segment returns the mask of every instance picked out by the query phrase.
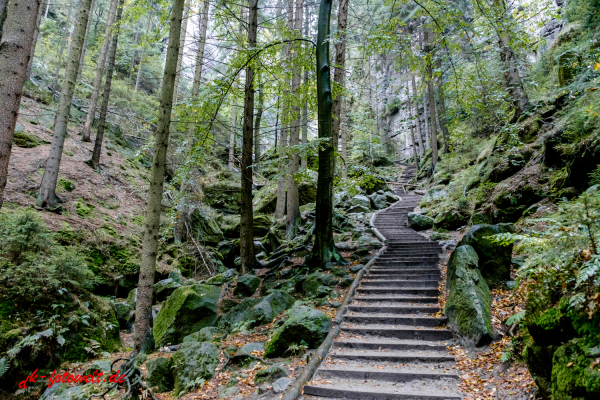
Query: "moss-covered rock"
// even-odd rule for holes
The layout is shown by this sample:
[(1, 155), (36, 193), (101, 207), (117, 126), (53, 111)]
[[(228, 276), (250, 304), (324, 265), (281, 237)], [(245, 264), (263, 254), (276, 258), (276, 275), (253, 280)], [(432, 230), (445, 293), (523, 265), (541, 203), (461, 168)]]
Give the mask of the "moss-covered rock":
[(229, 180), (220, 180), (217, 182), (205, 185), (203, 189), (205, 195), (204, 202), (212, 208), (229, 212), (239, 214), (241, 205), (241, 180), (232, 178)]
[[(255, 193), (253, 200), (253, 208), (256, 213), (260, 213), (269, 214), (274, 212), (275, 210), (277, 199), (277, 181), (270, 181), (258, 191)], [(317, 178), (317, 172), (310, 170), (305, 170), (298, 180), (298, 186), (300, 206), (316, 202)]]
[(203, 242), (214, 244), (223, 240), (223, 232), (217, 224), (214, 218), (209, 215), (207, 211), (201, 208), (195, 208), (190, 215), (191, 222), (194, 234), (197, 234)]
[(417, 231), (431, 229), (433, 226), (433, 219), (425, 215), (420, 214), (410, 212), (412, 213), (408, 213), (408, 223), (409, 227)]
[(513, 224), (499, 224), (495, 225), (483, 224), (472, 226), (457, 246), (468, 245), (474, 249), (479, 259), (478, 265), (482, 275), (489, 287), (496, 288), (500, 286), (506, 281), (511, 280), (510, 274), (513, 244), (507, 246), (503, 246), (487, 237), (503, 233), (514, 233), (515, 231)]
[(56, 383), (45, 390), (39, 400), (88, 400), (92, 394), (100, 394), (104, 392), (109, 384), (106, 383), (102, 384), (90, 383), (81, 385), (71, 386), (65, 383)]
[(536, 321), (527, 325), (528, 331), (534, 340), (536, 344), (542, 346), (559, 345), (573, 338), (576, 334), (570, 318), (559, 309), (559, 307), (552, 307), (540, 315), (536, 320)]
[(220, 274), (213, 276), (206, 281), (206, 284), (219, 286), (227, 282), (232, 282), (236, 275), (237, 275), (237, 271), (234, 269), (228, 269), (228, 270)]
[(295, 305), (289, 312), (289, 317), (285, 323), (279, 328), (275, 332), (265, 347), (265, 357), (276, 357), (283, 356), (293, 344), (299, 345), (303, 342), (307, 344), (309, 348), (316, 348), (324, 341), (329, 331), (331, 320), (329, 316), (320, 311), (304, 306)]
[(320, 293), (323, 298), (323, 290), (318, 289), (323, 286), (326, 287), (334, 283), (336, 283), (340, 280), (334, 280), (334, 276), (332, 274), (320, 272), (314, 272), (306, 277), (302, 284), (302, 290), (306, 297), (319, 297)]
[(207, 326), (215, 326), (217, 319), (217, 305), (220, 295), (220, 288), (215, 286), (198, 284), (191, 286), (183, 286), (175, 290), (165, 303), (158, 314), (154, 322), (153, 335), (157, 346), (162, 346), (168, 343), (178, 343), (186, 336)]
[(181, 284), (175, 281), (171, 278), (161, 280), (154, 285), (154, 294), (156, 298), (159, 302), (166, 300), (177, 288), (181, 287)]
[(441, 228), (445, 229), (452, 230), (456, 229), (467, 224), (469, 219), (468, 215), (455, 209), (448, 209), (438, 214), (434, 219), (434, 226), (437, 228)]
[(216, 327), (205, 327), (200, 330), (189, 335), (183, 338), (183, 342), (208, 342), (219, 343), (226, 333), (226, 332)]
[(223, 329), (229, 330), (233, 327), (243, 322), (249, 322), (249, 328), (270, 322), (278, 315), (282, 312), (290, 308), (294, 303), (295, 299), (286, 293), (278, 290), (273, 290), (269, 295), (259, 299), (251, 298), (245, 299), (239, 304), (223, 315), (218, 325)]
[(149, 387), (153, 388), (154, 392), (159, 393), (167, 392), (173, 390), (174, 386), (174, 378), (171, 370), (172, 362), (173, 360), (161, 357), (156, 358), (148, 361), (146, 365), (147, 371), (147, 376), (146, 381)]
[(179, 350), (172, 356), (172, 365), (174, 380), (174, 394), (178, 397), (196, 388), (206, 380), (211, 379), (219, 362), (219, 351), (213, 343), (205, 342), (201, 343), (195, 342), (188, 342), (181, 344)]
[(554, 354), (552, 366), (552, 400), (559, 400), (584, 399), (593, 399), (600, 398), (600, 373), (597, 366), (592, 369), (591, 364), (600, 356), (600, 352), (597, 347), (594, 349), (586, 346), (583, 339), (574, 339), (558, 348)]
[(265, 215), (255, 215), (253, 219), (253, 231), (255, 237), (262, 237), (266, 235), (273, 224), (273, 220), (269, 217)]
[(533, 343), (524, 348), (523, 356), (528, 366), (528, 368), (540, 392), (544, 398), (549, 398), (552, 391), (551, 387), (552, 369), (552, 362), (554, 354), (558, 346), (540, 346)]
[(470, 245), (463, 245), (456, 248), (452, 253), (448, 262), (447, 270), (449, 294), (445, 308), (445, 312), (448, 317), (449, 325), (467, 342), (478, 346), (487, 344), (494, 338), (491, 320), (491, 300), (489, 288), (478, 269), (478, 255)]
[(271, 383), (280, 378), (285, 377), (289, 374), (288, 373), (284, 366), (280, 364), (274, 364), (257, 372), (255, 378), (255, 383), (259, 385), (263, 383), (267, 382)]
[(234, 290), (234, 295), (238, 297), (246, 297), (250, 296), (254, 294), (258, 288), (262, 280), (257, 276), (248, 274), (238, 277), (236, 286)]
[(135, 317), (135, 311), (128, 303), (124, 302), (115, 302), (116, 316), (117, 320), (121, 329), (132, 329)]

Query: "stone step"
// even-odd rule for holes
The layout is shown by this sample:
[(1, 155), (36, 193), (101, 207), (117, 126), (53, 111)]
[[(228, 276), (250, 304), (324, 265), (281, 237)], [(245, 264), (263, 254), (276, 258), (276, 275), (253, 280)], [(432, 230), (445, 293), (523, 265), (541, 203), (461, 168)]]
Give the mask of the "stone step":
[(432, 289), (424, 288), (411, 288), (409, 287), (405, 288), (383, 287), (369, 288), (365, 288), (360, 286), (356, 289), (358, 293), (371, 294), (400, 294), (421, 295), (434, 297), (439, 293), (437, 288)]
[(387, 382), (408, 382), (416, 380), (431, 379), (449, 379), (458, 380), (459, 376), (455, 374), (429, 371), (418, 372), (410, 369), (386, 370), (363, 368), (351, 368), (335, 367), (333, 368), (319, 369), (318, 374), (319, 377), (325, 379), (338, 378), (370, 380), (375, 380)]
[(455, 393), (449, 393), (448, 391), (441, 389), (434, 391), (430, 389), (424, 390), (418, 385), (413, 388), (407, 388), (388, 385), (389, 387), (383, 388), (372, 383), (380, 381), (366, 382), (360, 380), (353, 382), (348, 382), (345, 380), (339, 380), (336, 384), (314, 385), (304, 385), (303, 390), (304, 394), (319, 397), (327, 397), (339, 399), (360, 400), (445, 400), (463, 399), (460, 395)]
[(439, 282), (438, 280), (382, 280), (378, 281), (368, 280), (363, 280), (361, 283), (361, 287), (365, 288), (380, 287), (386, 287), (403, 288), (407, 287), (416, 288), (426, 288), (428, 289), (433, 288), (437, 289)]
[(375, 337), (363, 340), (358, 340), (346, 339), (334, 342), (333, 348), (367, 350), (378, 350), (382, 349), (387, 350), (433, 351), (446, 351), (449, 344), (448, 342), (432, 342), (408, 340), (393, 340), (393, 338), (381, 339)]
[(409, 316), (411, 317), (404, 316), (400, 317), (386, 313), (379, 314), (374, 314), (370, 315), (364, 314), (351, 314), (353, 315), (345, 314), (342, 321), (349, 324), (368, 324), (389, 325), (393, 326), (402, 325), (412, 325), (426, 327), (430, 328), (442, 326), (447, 322), (446, 318), (438, 318), (426, 316)]
[(437, 304), (439, 300), (437, 296), (422, 296), (382, 295), (363, 295), (358, 297), (354, 298), (355, 301), (365, 303), (381, 302), (398, 303), (404, 303), (433, 304)]
[(345, 360), (383, 362), (404, 363), (417, 362), (434, 363), (455, 362), (454, 356), (446, 352), (436, 352), (436, 354), (432, 354), (432, 352), (421, 352), (407, 351), (403, 352), (399, 351), (363, 351), (351, 350), (345, 351), (339, 349), (340, 353), (336, 348), (335, 352), (328, 354), (327, 358)]
[(439, 341), (449, 340), (453, 338), (452, 332), (447, 329), (442, 329), (424, 328), (412, 326), (390, 327), (386, 325), (367, 324), (359, 326), (348, 326), (344, 323), (341, 328), (342, 332), (357, 335), (376, 335), (385, 338), (410, 339), (414, 340)]
[(441, 310), (441, 308), (437, 306), (384, 306), (376, 305), (371, 306), (357, 305), (352, 304), (348, 306), (348, 312), (365, 313), (377, 313), (396, 314), (400, 315), (407, 314), (415, 314), (419, 313), (424, 314), (433, 314)]
[(423, 280), (433, 280), (438, 281), (441, 279), (441, 275), (439, 271), (427, 274), (408, 274), (401, 272), (394, 274), (391, 273), (387, 274), (371, 274), (367, 273), (364, 278), (372, 282), (378, 281), (384, 282), (390, 280), (406, 281)]
[(382, 260), (376, 259), (374, 266), (377, 266), (379, 268), (396, 268), (400, 269), (404, 268), (413, 269), (419, 269), (417, 267), (422, 267), (425, 269), (431, 269), (437, 266), (437, 262), (427, 261), (412, 261), (386, 260)]

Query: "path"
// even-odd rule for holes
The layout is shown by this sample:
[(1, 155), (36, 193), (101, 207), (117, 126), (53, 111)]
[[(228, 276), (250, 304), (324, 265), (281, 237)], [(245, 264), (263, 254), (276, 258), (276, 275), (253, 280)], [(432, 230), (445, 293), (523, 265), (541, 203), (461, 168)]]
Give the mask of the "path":
[[(342, 399), (379, 400), (390, 399), (461, 399), (458, 389), (458, 377), (454, 368), (455, 360), (446, 347), (452, 339), (452, 332), (443, 327), (446, 319), (432, 316), (440, 310), (438, 303), (438, 285), (440, 278), (438, 263), (441, 249), (437, 242), (430, 241), (407, 226), (407, 213), (413, 211), (421, 197), (411, 192), (407, 194), (399, 187), (397, 193), (403, 200), (383, 211), (376, 217), (375, 226), (389, 241), (388, 248), (376, 261), (359, 286), (344, 318), (341, 332), (317, 372), (312, 382), (304, 387), (304, 395)], [(415, 174), (415, 167), (405, 167), (401, 183), (407, 183)]]

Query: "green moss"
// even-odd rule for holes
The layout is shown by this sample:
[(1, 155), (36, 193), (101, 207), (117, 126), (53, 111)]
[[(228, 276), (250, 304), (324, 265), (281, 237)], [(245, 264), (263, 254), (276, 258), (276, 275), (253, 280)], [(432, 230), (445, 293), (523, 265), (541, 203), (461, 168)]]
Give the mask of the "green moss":
[(95, 206), (91, 204), (82, 202), (83, 201), (79, 201), (75, 203), (74, 207), (77, 214), (82, 218), (86, 218), (90, 216), (94, 210)]
[(102, 229), (106, 231), (109, 235), (115, 238), (119, 237), (117, 232), (113, 226), (108, 224), (106, 224), (102, 226)]
[(556, 400), (591, 399), (600, 397), (600, 373), (597, 368), (589, 368), (596, 357), (588, 355), (593, 354), (597, 355), (583, 344), (583, 340), (575, 339), (558, 348), (555, 353), (553, 358), (552, 375), (552, 399)]
[(22, 131), (15, 131), (14, 136), (14, 142), (16, 146), (24, 148), (34, 148), (38, 146), (42, 143), (36, 136), (28, 134)]
[(60, 178), (58, 183), (58, 187), (61, 188), (66, 191), (71, 192), (75, 189), (75, 186), (73, 182), (69, 180), (64, 178)]

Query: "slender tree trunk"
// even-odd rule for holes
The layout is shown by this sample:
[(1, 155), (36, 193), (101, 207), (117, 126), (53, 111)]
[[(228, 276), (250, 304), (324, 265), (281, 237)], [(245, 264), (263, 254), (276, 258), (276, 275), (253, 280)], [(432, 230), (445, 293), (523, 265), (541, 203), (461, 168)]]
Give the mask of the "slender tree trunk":
[(419, 111), (416, 88), (415, 77), (416, 76), (412, 75), (411, 84), (412, 95), (414, 99), (413, 103), (414, 109), (414, 113), (415, 123), (417, 135), (417, 139), (419, 150), (419, 155), (422, 156), (424, 155), (424, 150), (422, 134), (421, 129), (421, 123), (419, 115)]
[[(300, 157), (296, 150), (288, 159), (287, 209), (286, 217), (286, 236), (287, 240), (291, 240), (297, 236), (298, 230), (300, 223), (300, 205), (298, 185), (294, 175), (299, 171)], [(292, 118), (290, 133), (290, 147), (297, 147), (299, 144), (300, 128), (300, 106), (296, 100), (291, 108)], [(302, 28), (304, 0), (296, 0), (295, 5), (295, 15), (294, 30), (299, 38), (302, 34)], [(299, 96), (298, 92), (301, 81), (301, 75), (299, 70), (298, 73), (293, 75), (292, 80), (292, 97), (297, 100)]]
[[(253, 219), (252, 196), (253, 179), (252, 166), (253, 138), (254, 90), (254, 79), (255, 71), (251, 63), (246, 69), (243, 136), (241, 170), (241, 201), (240, 242), (241, 271), (243, 275), (252, 271), (255, 259), (254, 248)], [(248, 48), (252, 49), (256, 47), (257, 37), (258, 0), (248, 0), (249, 11), (248, 28)]]
[(332, 100), (329, 55), (330, 17), (333, 0), (321, 0), (318, 23), (316, 60), (318, 111), (319, 138), (325, 139), (319, 151), (319, 161), (317, 191), (315, 225), (314, 232), (315, 238), (312, 252), (306, 258), (306, 262), (313, 268), (320, 268), (324, 269), (326, 264), (332, 261), (343, 263), (344, 261), (334, 245), (332, 224), (333, 206), (334, 151), (332, 140)]
[(40, 187), (38, 200), (41, 207), (48, 208), (52, 208), (56, 206), (58, 199), (56, 195), (56, 187), (59, 170), (70, 113), (71, 105), (75, 89), (77, 72), (91, 5), (91, 0), (80, 0), (78, 8), (78, 12), (70, 46), (69, 57), (66, 67), (65, 76), (62, 83), (61, 94), (53, 129), (54, 134), (49, 154), (44, 171)]
[[(339, 0), (337, 32), (338, 37), (335, 43), (335, 53), (334, 80), (342, 90), (345, 85), (345, 69), (346, 37), (347, 17), (349, 4), (349, 0)], [(338, 151), (338, 142), (340, 132), (341, 114), (342, 92), (333, 100), (333, 114), (332, 139), (334, 151)], [(335, 156), (334, 158), (334, 171), (335, 169)]]
[[(139, 64), (138, 65), (138, 70), (136, 78), (135, 87), (136, 94), (139, 90), (139, 85), (141, 80), (142, 68), (142, 64), (143, 64), (146, 47), (145, 43), (142, 47), (142, 50)], [(151, 26), (151, 23), (152, 19), (149, 15), (148, 20), (148, 24), (147, 24), (145, 36), (147, 37)]]
[(407, 92), (408, 96), (407, 96), (409, 115), (411, 121), (410, 126), (410, 133), (412, 142), (413, 154), (415, 165), (418, 173), (419, 167), (419, 161), (417, 153), (417, 143), (415, 139), (414, 128), (416, 124), (414, 119), (413, 110), (411, 102), (410, 89), (407, 83)]
[(119, 34), (119, 25), (122, 15), (124, 0), (119, 0), (119, 5), (117, 11), (115, 22), (116, 26), (116, 30), (112, 36), (112, 42), (108, 58), (105, 84), (104, 87), (103, 97), (100, 109), (99, 122), (92, 157), (89, 164), (95, 169), (99, 168), (104, 133), (112, 81), (114, 71)]
[(260, 171), (259, 167), (261, 151), (261, 147), (260, 132), (262, 116), (263, 111), (264, 95), (263, 84), (261, 80), (261, 75), (257, 73), (258, 79), (259, 91), (257, 108), (256, 117), (254, 125), (254, 159), (253, 168), (256, 173)]
[(47, 17), (49, 11), (50, 1), (48, 1), (47, 0), (44, 14), (44, 18), (48, 18)]
[(7, 183), (9, 161), (14, 137), (14, 131), (18, 115), (23, 86), (26, 80), (26, 74), (28, 62), (31, 55), (31, 50), (40, 4), (40, 0), (14, 0), (4, 5), (6, 16), (0, 27), (0, 76), (4, 77), (0, 81), (0, 207), (2, 207), (4, 191)]
[(429, 102), (430, 124), (431, 143), (432, 153), (432, 165), (434, 170), (438, 160), (438, 146), (437, 137), (436, 120), (435, 101), (432, 62), (433, 64), (433, 50), (431, 41), (431, 33), (428, 31), (425, 32), (425, 50), (427, 54), (426, 65), (427, 82), (428, 98)]
[(161, 99), (156, 133), (151, 177), (146, 211), (138, 287), (137, 294), (135, 329), (134, 354), (150, 351), (154, 348), (151, 326), (153, 291), (154, 280), (160, 224), (161, 208), (170, 130), (173, 96), (176, 73), (184, 5), (184, 0), (174, 0), (171, 15), (168, 46), (161, 92)]
[(91, 16), (93, 12), (95, 5), (95, 0), (92, 0), (92, 3), (90, 8), (90, 18), (88, 19), (88, 23), (86, 29), (86, 34), (83, 45), (82, 50), (79, 66), (77, 76), (77, 80), (78, 82), (81, 76), (84, 64), (85, 57), (87, 46), (89, 35), (91, 23), (93, 18)]
[[(288, 176), (283, 172), (287, 170), (287, 157), (285, 154), (285, 147), (287, 147), (288, 141), (288, 132), (290, 127), (288, 122), (284, 122), (286, 117), (288, 117), (290, 108), (287, 96), (284, 95), (284, 99), (282, 115), (281, 134), (279, 142), (280, 148), (279, 156), (280, 154), (280, 176), (277, 183), (277, 198), (275, 216), (278, 219), (283, 217), (286, 213)], [(287, 28), (291, 31), (294, 27), (294, 0), (288, 0), (287, 7)], [(286, 61), (285, 65), (289, 70), (289, 64), (291, 56), (291, 45), (287, 44), (284, 49), (284, 53)], [(284, 89), (285, 93), (289, 93), (287, 86), (287, 78), (286, 81), (286, 88)]]
[(71, 17), (72, 10), (73, 6), (73, 0), (69, 0), (69, 5), (67, 13), (67, 18), (65, 28), (66, 31), (64, 36), (61, 39), (61, 43), (57, 57), (57, 67), (54, 80), (53, 88), (56, 92), (58, 84), (60, 77), (60, 71), (62, 63), (63, 53), (66, 46), (66, 43), (70, 41)]
[[(308, 109), (307, 102), (305, 101), (302, 108), (302, 142), (305, 146), (308, 142)], [(308, 38), (309, 30), (309, 22), (310, 16), (307, 10), (307, 14), (304, 20), (304, 36)], [(303, 170), (307, 168), (307, 157), (304, 153), (301, 159), (301, 169)], [(309, 77), (309, 71), (305, 69), (304, 74), (304, 84), (307, 85)]]
[(111, 0), (110, 8), (109, 10), (103, 44), (98, 59), (95, 78), (93, 83), (91, 96), (89, 101), (87, 117), (82, 130), (82, 141), (89, 142), (91, 130), (95, 117), (97, 103), (100, 95), (100, 91), (105, 68), (107, 55), (111, 41), (111, 39), (117, 6), (120, 0)]
[(181, 32), (180, 37), (180, 46), (178, 59), (176, 80), (175, 81), (175, 87), (174, 91), (173, 104), (176, 104), (178, 99), (179, 89), (183, 64), (183, 57), (185, 49), (185, 45), (187, 26), (188, 21), (190, 14), (190, 7), (188, 6), (185, 10), (184, 18), (182, 22)]
[(4, 20), (5, 22), (7, 10), (6, 9), (8, 0), (0, 0), (0, 40), (2, 39)]
[[(341, 169), (342, 173), (342, 178), (345, 179), (347, 178), (347, 171), (348, 149), (348, 131), (347, 126), (342, 125), (340, 126), (341, 134), (341, 156), (343, 161)], [(341, 113), (341, 117), (339, 118), (344, 118), (346, 115), (347, 102), (346, 99), (343, 99)]]
[(129, 75), (129, 79), (132, 79), (134, 66), (136, 57), (136, 48), (138, 40), (139, 30), (141, 22), (141, 17), (140, 17), (137, 22), (134, 38), (132, 45), (133, 47), (130, 65)]
[[(447, 125), (447, 121), (445, 103), (443, 81), (443, 76), (441, 72), (437, 79), (439, 107), (439, 112), (438, 117), (444, 140), (444, 145), (443, 152), (448, 154), (449, 148), (449, 133)], [(440, 56), (436, 62), (436, 67), (442, 72), (442, 61)]]
[(199, 19), (200, 20), (199, 27), (199, 32), (200, 36), (198, 42), (198, 49), (197, 53), (195, 70), (194, 79), (192, 87), (192, 98), (195, 99), (199, 94), (199, 90), (201, 82), (203, 64), (205, 48), (207, 28), (208, 24), (209, 11), (210, 5), (209, 0), (204, 0), (204, 6), (203, 10), (202, 15)]
[[(233, 96), (232, 105), (232, 126), (230, 134), (229, 147), (229, 157), (228, 166), (231, 171), (235, 168), (235, 137), (237, 121), (237, 109), (236, 100)], [(243, 7), (241, 7), (240, 18), (238, 29), (238, 37), (241, 38), (243, 29), (244, 13)], [(235, 84), (235, 81), (232, 83)]]
[[(34, 58), (37, 41), (39, 34), (39, 30), (41, 21), (44, 11), (43, 3), (39, 7), (32, 43), (31, 48), (31, 52), (27, 66), (26, 75), (26, 82), (30, 78), (32, 67), (33, 60)], [(46, 0), (46, 4), (47, 2), (50, 0)], [(0, 36), (1, 38), (1, 33)]]

